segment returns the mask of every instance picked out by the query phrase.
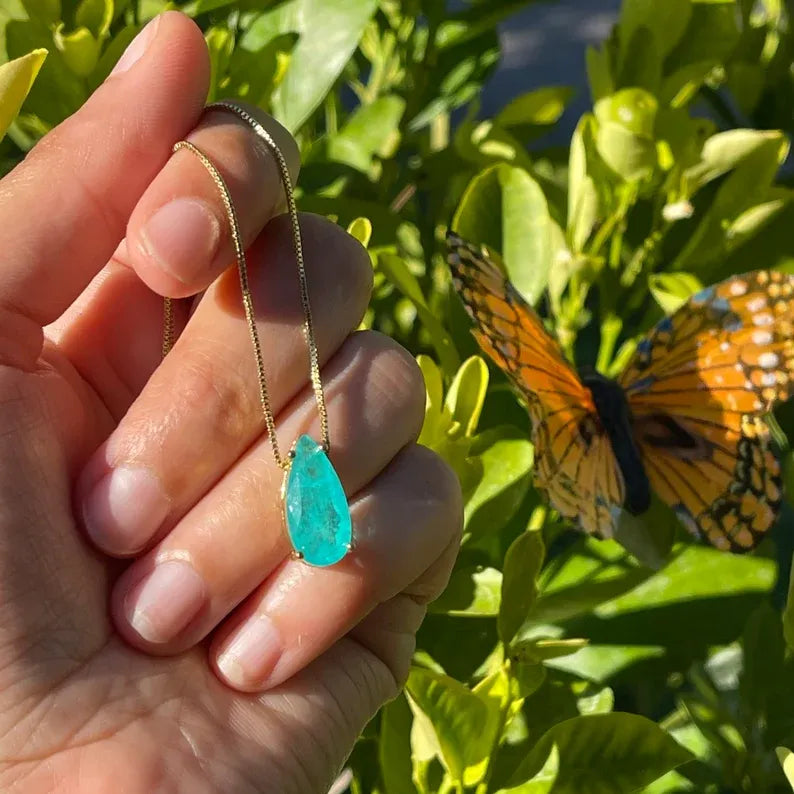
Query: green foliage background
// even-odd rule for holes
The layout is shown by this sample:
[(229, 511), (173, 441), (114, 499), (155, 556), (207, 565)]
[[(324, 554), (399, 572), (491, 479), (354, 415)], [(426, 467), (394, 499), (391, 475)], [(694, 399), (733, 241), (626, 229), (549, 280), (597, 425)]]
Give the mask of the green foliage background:
[[(478, 117), (478, 93), (500, 58), (496, 24), (530, 0), (470, 0), (453, 14), (438, 0), (187, 0), (0, 0), (0, 64), (44, 47), (49, 52), (24, 104), (0, 146), (1, 172), (9, 170), (44, 133), (82, 105), (144, 22), (167, 7), (179, 7), (202, 25), (213, 61), (210, 98), (240, 98), (272, 112), (293, 131), (303, 149), (300, 208), (330, 215), (368, 245), (375, 272), (375, 293), (364, 324), (388, 332), (418, 355), (427, 383), (427, 414), (421, 440), (444, 455), (460, 476), (466, 499), (466, 526), (461, 553), (447, 592), (429, 609), (406, 690), (367, 727), (350, 760), (353, 793), (497, 792), (575, 794), (791, 791), (794, 771), (794, 676), (794, 606), (785, 608), (794, 538), (791, 508), (755, 554), (739, 558), (693, 544), (662, 505), (621, 525), (616, 542), (582, 537), (560, 523), (531, 487), (532, 454), (526, 414), (501, 375), (479, 358), (461, 307), (451, 293), (440, 240), (453, 217), (458, 232), (499, 252), (514, 282), (539, 309), (571, 358), (613, 375), (622, 369), (641, 334), (701, 285), (747, 270), (770, 266), (794, 272), (794, 191), (783, 165), (794, 125), (794, 45), (791, 0), (626, 0), (611, 38), (586, 54), (592, 109), (581, 118), (568, 147), (550, 147), (544, 142), (572, 96), (570, 88), (554, 85), (517, 97), (492, 119)], [(41, 55), (0, 71), (0, 91), (14, 112), (36, 73)], [(794, 408), (782, 407), (774, 424), (792, 487), (786, 432), (794, 429)]]

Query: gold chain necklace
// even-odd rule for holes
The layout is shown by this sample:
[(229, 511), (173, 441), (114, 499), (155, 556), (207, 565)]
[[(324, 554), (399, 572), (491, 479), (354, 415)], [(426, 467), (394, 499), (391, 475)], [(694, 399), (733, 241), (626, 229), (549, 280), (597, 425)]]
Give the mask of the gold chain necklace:
[[(187, 141), (177, 141), (172, 150), (186, 149), (198, 157), (219, 189), (229, 223), (236, 257), (244, 309), (255, 358), (262, 410), (275, 461), (284, 472), (282, 495), (285, 522), (295, 555), (310, 564), (324, 566), (337, 562), (352, 548), (352, 524), (344, 490), (329, 458), (330, 448), (328, 419), (308, 290), (301, 233), (292, 185), (286, 160), (272, 137), (262, 125), (244, 109), (229, 102), (216, 102), (205, 109), (230, 111), (245, 122), (267, 146), (276, 161), (286, 197), (291, 224), (304, 318), (304, 332), (309, 349), (310, 377), (321, 424), (321, 443), (317, 444), (309, 435), (301, 435), (292, 446), (286, 459), (280, 452), (260, 341), (257, 329), (246, 259), (237, 216), (228, 187), (214, 164), (193, 144)], [(174, 343), (172, 299), (164, 298), (163, 356), (168, 355)]]

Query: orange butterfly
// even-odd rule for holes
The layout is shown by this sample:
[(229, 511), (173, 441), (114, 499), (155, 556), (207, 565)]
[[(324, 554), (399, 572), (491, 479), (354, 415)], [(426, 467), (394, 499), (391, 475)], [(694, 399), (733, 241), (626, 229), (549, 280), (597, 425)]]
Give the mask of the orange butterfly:
[(589, 533), (612, 537), (622, 507), (636, 515), (648, 509), (652, 491), (673, 509), (689, 531), (723, 550), (751, 550), (774, 522), (781, 508), (781, 465), (771, 446), (769, 429), (761, 418), (775, 403), (789, 398), (794, 371), (794, 277), (773, 271), (758, 271), (731, 278), (696, 294), (673, 315), (662, 320), (639, 345), (629, 365), (616, 382), (594, 372), (580, 377), (566, 360), (558, 344), (545, 331), (538, 316), (486, 254), (449, 231), (447, 239), (453, 282), (477, 328), (473, 332), (480, 346), (512, 380), (528, 403), (535, 454), (535, 483), (555, 509)]

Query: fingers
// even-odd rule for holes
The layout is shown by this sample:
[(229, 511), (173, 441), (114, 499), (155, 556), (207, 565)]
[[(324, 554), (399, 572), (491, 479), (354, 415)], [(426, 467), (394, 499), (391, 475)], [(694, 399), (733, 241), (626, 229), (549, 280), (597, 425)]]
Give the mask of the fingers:
[[(191, 295), (208, 286), (235, 259), (229, 222), (219, 189), (195, 154), (186, 150), (178, 150), (150, 186), (136, 207), (127, 229), (127, 249), (130, 263), (145, 282), (156, 292), (177, 297)], [(187, 138), (215, 164), (228, 186), (234, 206), (239, 208), (238, 216), (244, 247), (251, 243), (268, 220), (285, 206), (282, 179), (274, 156), (249, 125), (228, 111), (214, 110), (206, 114), (199, 125)], [(247, 108), (271, 133), (289, 164), (293, 183), (298, 171), (298, 149), (290, 134), (273, 119), (257, 109)]]
[[(412, 445), (399, 455), (389, 467), (357, 498), (351, 508), (354, 525), (355, 551), (331, 568), (313, 568), (289, 558), (231, 618), (214, 641), (211, 652), (218, 674), (230, 685), (244, 691), (258, 691), (275, 686), (291, 677), (343, 636), (379, 604), (390, 600), (416, 580), (457, 541), (461, 523), (461, 500), (457, 479), (437, 455), (422, 447)], [(418, 625), (424, 611), (417, 606), (407, 614)], [(448, 558), (445, 582), (455, 555)]]
[(144, 190), (170, 156), (172, 144), (190, 131), (198, 120), (207, 91), (208, 65), (206, 46), (200, 31), (189, 19), (178, 13), (165, 13), (151, 22), (139, 36), (126, 59), (79, 111), (41, 140), (24, 162), (3, 180), (0, 195), (0, 249), (3, 253), (0, 277), (0, 341), (14, 335), (0, 350), (2, 356), (14, 354), (16, 363), (38, 356), (42, 340), (41, 327), (55, 320), (74, 300), (109, 259), (122, 237), (130, 214)]
[[(100, 549), (119, 555), (135, 553), (175, 524), (265, 429), (252, 344), (243, 312), (237, 273), (230, 269), (208, 289), (176, 345), (109, 439), (90, 460), (77, 486), (85, 527)], [(251, 282), (273, 411), (277, 414), (308, 383), (309, 369), (298, 283), (289, 219), (281, 216), (269, 224), (250, 251)], [(321, 361), (328, 360), (359, 321), (367, 305), (372, 276), (371, 265), (364, 249), (340, 228), (322, 218), (305, 215), (301, 217), (308, 282)]]
[[(161, 295), (188, 296), (205, 289), (234, 259), (230, 228), (220, 190), (195, 154), (181, 149), (168, 160), (135, 207), (127, 227), (127, 236), (115, 253), (111, 263), (47, 333), (79, 371), (119, 420), (160, 362), (163, 328)], [(210, 157), (226, 181), (236, 210), (244, 246), (250, 245), (283, 202), (285, 195), (275, 159), (252, 129), (233, 113), (219, 110), (207, 113), (187, 138)], [(250, 109), (276, 140), (295, 177), (299, 156), (296, 145), (285, 129), (259, 111)], [(185, 315), (187, 307), (174, 303), (174, 311)]]
[[(120, 580), (113, 600), (120, 630), (136, 645), (162, 653), (175, 653), (199, 641), (288, 556), (290, 547), (284, 528), (280, 489), (283, 473), (273, 460), (268, 440), (263, 437), (188, 514), (149, 555), (133, 564)], [(406, 445), (418, 435), (423, 415), (423, 397), (418, 366), (402, 349), (386, 337), (366, 331), (352, 336), (324, 369), (332, 445), (331, 459), (348, 494), (358, 493)], [(285, 443), (306, 431), (319, 438), (319, 418), (309, 386), (280, 424), (279, 432)]]

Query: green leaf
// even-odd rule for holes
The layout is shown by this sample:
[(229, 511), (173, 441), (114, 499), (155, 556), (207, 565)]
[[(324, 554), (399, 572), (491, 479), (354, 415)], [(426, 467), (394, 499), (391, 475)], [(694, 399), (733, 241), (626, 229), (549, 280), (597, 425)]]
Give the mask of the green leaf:
[(328, 143), (328, 158), (346, 164), (365, 173), (371, 168), (374, 156), (387, 158), (392, 155), (399, 141), (399, 124), (405, 109), (405, 100), (397, 96), (382, 96), (370, 104), (358, 107), (338, 134), (332, 137)]
[(782, 768), (785, 776), (794, 791), (794, 752), (784, 747), (777, 747), (775, 751)]
[(75, 21), (77, 26), (87, 28), (98, 41), (102, 41), (108, 34), (114, 14), (114, 5), (113, 0), (81, 0), (75, 13)]
[(558, 723), (545, 733), (516, 771), (511, 782), (516, 785), (532, 778), (543, 768), (554, 747), (559, 751), (559, 770), (553, 789), (556, 794), (627, 794), (638, 791), (665, 773), (691, 760), (693, 756), (657, 725), (644, 717), (625, 713), (610, 713), (581, 716)]
[(659, 99), (662, 106), (668, 105), (672, 108), (677, 109), (684, 108), (693, 100), (703, 85), (708, 81), (715, 82), (722, 71), (719, 61), (713, 60), (705, 60), (687, 64), (674, 71), (663, 79), (659, 94)]
[(100, 50), (100, 43), (94, 36), (88, 28), (80, 27), (69, 33), (64, 32), (64, 27), (61, 23), (53, 33), (53, 40), (57, 48), (61, 53), (66, 64), (72, 72), (80, 77), (87, 77), (94, 69), (98, 63)]
[(208, 102), (212, 102), (218, 97), (218, 93), (221, 82), (226, 76), (234, 48), (235, 42), (235, 34), (226, 27), (213, 26), (205, 34), (210, 60), (210, 84), (208, 96)]
[(758, 233), (769, 223), (791, 202), (794, 195), (791, 191), (784, 191), (779, 198), (775, 198), (752, 207), (739, 214), (726, 230), (726, 244), (729, 250), (736, 248)]
[[(481, 735), (481, 741), (483, 745), (495, 748), (504, 724), (508, 714), (508, 710), (515, 697), (515, 689), (512, 685), (511, 679), (504, 668), (500, 668), (477, 684), (474, 688), (474, 692), (489, 703), (488, 718), (487, 722), (479, 727)], [(477, 763), (471, 765), (464, 771), (463, 782), (466, 787), (472, 787), (481, 782), (488, 770), (492, 753), (490, 752)], [(520, 707), (520, 702), (516, 705)]]
[(381, 711), (380, 734), (378, 745), (379, 763), (385, 789), (384, 794), (416, 794), (417, 790), (412, 781), (411, 736), (412, 712), (403, 693), (395, 699), (386, 704)]
[(666, 66), (669, 70), (700, 61), (715, 60), (722, 62), (727, 58), (739, 41), (738, 14), (735, 0), (691, 0), (691, 15), (684, 34), (667, 58)]
[(48, 53), (46, 49), (36, 49), (26, 55), (4, 64), (0, 65), (0, 140), (19, 111)]
[(436, 614), (445, 614), (458, 617), (494, 617), (499, 614), (503, 579), (501, 572), (493, 568), (478, 566), (468, 566), (454, 570), (448, 584), (441, 596), (429, 605), (429, 612)]
[(559, 750), (556, 745), (553, 745), (547, 759), (539, 771), (528, 781), (518, 786), (507, 789), (502, 789), (496, 794), (552, 794), (556, 789), (556, 782), (559, 772)]
[(546, 286), (552, 262), (551, 220), (545, 195), (536, 180), (525, 170), (500, 163), (480, 173), (469, 183), (455, 214), (452, 226), (461, 236), (478, 244), (485, 244), (495, 251), (500, 251), (510, 279), (529, 303), (536, 303)]
[(180, 7), (181, 12), (193, 18), (227, 6), (236, 2), (236, 0), (191, 0)]
[(272, 98), (273, 114), (292, 132), (298, 130), (321, 103), (339, 76), (355, 50), (367, 25), (377, 9), (377, 0), (348, 0), (343, 4), (330, 4), (322, 0), (288, 0), (263, 14), (251, 25), (243, 38), (243, 45), (248, 49), (257, 49), (277, 36), (289, 33), (297, 34), (298, 42), (292, 53), (287, 71)]
[(718, 277), (718, 268), (729, 247), (726, 231), (747, 209), (765, 200), (776, 173), (788, 153), (788, 143), (783, 133), (763, 133), (763, 139), (755, 137), (755, 144), (730, 175), (721, 184), (709, 209), (698, 226), (672, 264), (673, 270), (697, 270), (705, 281), (711, 281)]
[(639, 88), (626, 88), (598, 101), (595, 106), (595, 115), (598, 122), (596, 134), (596, 145), (599, 153), (607, 165), (625, 181), (637, 181), (650, 175), (656, 166), (657, 158), (654, 129), (658, 103), (651, 93)]
[(577, 707), (581, 714), (585, 715), (589, 714), (606, 713), (611, 712), (614, 706), (614, 691), (609, 687), (604, 687), (589, 695), (582, 695), (577, 700)]
[(677, 273), (660, 273), (650, 275), (648, 281), (650, 292), (658, 304), (666, 314), (671, 315), (679, 308), (694, 294), (704, 287), (696, 276), (690, 273), (679, 272)]
[(347, 228), (348, 233), (362, 244), (365, 248), (368, 247), (372, 234), (372, 224), (368, 218), (364, 217), (359, 217), (352, 221)]
[(619, 34), (622, 43), (627, 44), (638, 29), (643, 27), (651, 31), (661, 59), (670, 52), (682, 37), (689, 23), (692, 13), (691, 0), (640, 0), (627, 0), (622, 7), (619, 25)]
[(511, 427), (499, 427), (479, 435), (476, 440), (477, 447), (472, 449), (481, 468), (481, 476), (475, 488), (467, 500), (465, 507), (465, 532), (473, 539), (496, 531), (507, 523), (519, 507), (529, 486), (528, 476), (534, 459), (532, 446), (525, 435)]
[(662, 75), (662, 60), (659, 54), (654, 32), (645, 27), (639, 27), (633, 33), (624, 49), (617, 84), (618, 88), (632, 87), (641, 88), (654, 93), (658, 91), (661, 83)]
[(570, 655), (575, 653), (588, 645), (588, 640), (580, 638), (556, 639), (524, 639), (516, 641), (511, 645), (510, 652), (511, 660), (523, 663), (539, 663), (547, 660)]
[(96, 66), (88, 78), (89, 90), (94, 91), (106, 79), (125, 50), (141, 29), (135, 25), (128, 25), (120, 30), (105, 46)]
[(779, 614), (768, 604), (763, 604), (750, 616), (742, 636), (743, 664), (739, 688), (743, 703), (750, 715), (763, 717), (770, 705), (770, 699), (779, 693), (784, 687), (784, 662), (785, 646)]
[(679, 522), (672, 510), (658, 498), (654, 497), (650, 507), (642, 516), (634, 516), (626, 511), (621, 511), (614, 536), (616, 541), (633, 554), (642, 565), (654, 570), (660, 570), (668, 561)]
[(788, 590), (788, 596), (786, 606), (783, 613), (783, 632), (786, 643), (790, 651), (794, 651), (794, 561), (793, 559)]
[(571, 142), (569, 157), (568, 217), (567, 224), (568, 238), (575, 253), (579, 253), (583, 250), (598, 219), (599, 211), (599, 199), (594, 180), (588, 172), (588, 147), (585, 141), (586, 136), (591, 143), (591, 148), (595, 148), (595, 122), (592, 116), (584, 115), (578, 124)]
[(496, 116), (494, 120), (500, 126), (508, 129), (512, 127), (552, 125), (558, 121), (565, 109), (573, 94), (573, 89), (568, 86), (548, 86), (520, 95), (508, 103)]
[(545, 555), (542, 533), (538, 530), (527, 530), (517, 537), (510, 546), (505, 557), (502, 582), (501, 605), (497, 624), (500, 640), (508, 645), (525, 620), (538, 594), (537, 578), (542, 567)]
[(547, 669), (541, 664), (534, 662), (523, 663), (519, 660), (512, 660), (510, 664), (510, 670), (516, 685), (518, 693), (522, 698), (528, 698), (541, 688), (547, 677)]
[(485, 736), (481, 729), (493, 719), (491, 711), (496, 707), (492, 699), (479, 696), (451, 677), (428, 670), (415, 667), (411, 670), (406, 686), (414, 716), (423, 716), (432, 728), (441, 761), (454, 780), (462, 782), (466, 768), (477, 765), (489, 756), (492, 748), (493, 737)]
[(489, 379), (489, 372), (485, 360), (480, 356), (472, 356), (462, 364), (455, 376), (450, 387), (445, 400), (445, 406), (451, 415), (452, 421), (458, 423), (466, 436), (472, 436), (476, 430), (485, 400)]
[(452, 374), (457, 371), (459, 361), (457, 352), (451, 337), (437, 317), (428, 306), (422, 293), (420, 285), (402, 258), (388, 251), (384, 251), (377, 254), (377, 266), (394, 286), (398, 288), (413, 304), (421, 321), (427, 330), (440, 361), (445, 372)]
[(591, 94), (594, 103), (614, 93), (615, 89), (615, 84), (612, 74), (609, 52), (606, 45), (599, 49), (588, 45), (586, 52), (586, 65)]
[(531, 159), (528, 155), (523, 144), (510, 132), (493, 121), (488, 120), (479, 122), (465, 121), (457, 127), (454, 136), (454, 149), (462, 159), (478, 168), (484, 168), (501, 161), (527, 169), (531, 168)]
[(62, 13), (60, 0), (21, 0), (28, 17), (53, 26), (61, 20)]
[(583, 538), (567, 554), (558, 558), (554, 567), (542, 577), (541, 593), (531, 612), (532, 620), (543, 623), (560, 622), (581, 614), (590, 612), (598, 606), (632, 590), (652, 575), (652, 571), (638, 567), (634, 561), (617, 543), (596, 541), (590, 538)]
[(786, 140), (782, 133), (774, 131), (762, 131), (747, 129), (734, 129), (711, 136), (704, 144), (700, 163), (688, 169), (685, 174), (690, 195), (694, 194), (700, 187), (734, 169), (743, 162), (772, 157), (782, 162), (788, 150)]

